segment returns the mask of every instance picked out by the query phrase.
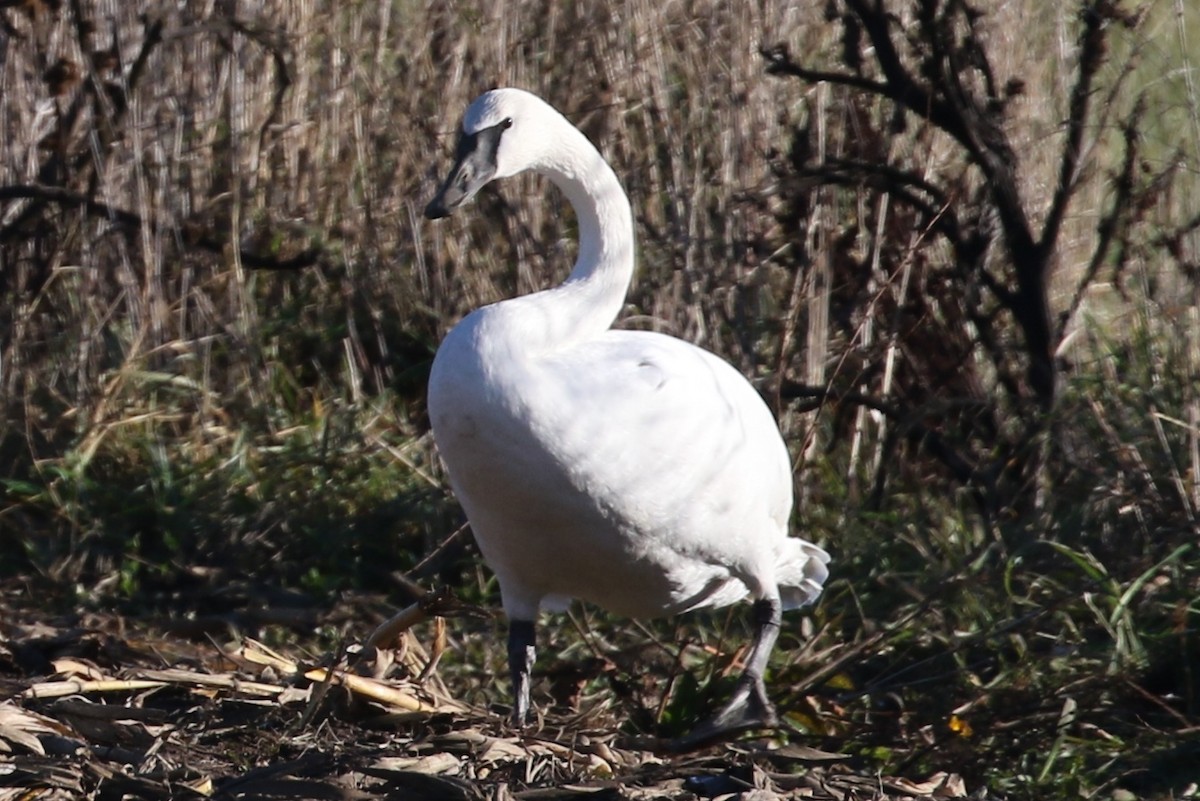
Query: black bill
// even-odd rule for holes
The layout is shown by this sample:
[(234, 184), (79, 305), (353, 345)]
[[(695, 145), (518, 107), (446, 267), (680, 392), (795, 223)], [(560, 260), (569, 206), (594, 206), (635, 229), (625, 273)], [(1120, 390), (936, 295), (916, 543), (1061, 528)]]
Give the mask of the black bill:
[(502, 133), (511, 126), (511, 121), (506, 120), (500, 124), (480, 130), (472, 134), (461, 133), (456, 149), (454, 165), (441, 187), (426, 207), (425, 216), (429, 219), (439, 219), (447, 216), (472, 197), (496, 175), (496, 157)]

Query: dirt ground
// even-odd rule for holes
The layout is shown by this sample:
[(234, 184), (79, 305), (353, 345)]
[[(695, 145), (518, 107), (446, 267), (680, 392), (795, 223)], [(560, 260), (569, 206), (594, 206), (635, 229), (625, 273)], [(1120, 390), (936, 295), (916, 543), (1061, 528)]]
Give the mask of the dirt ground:
[[(8, 587), (0, 611), (0, 799), (538, 799), (838, 799), (956, 798), (969, 793), (959, 776), (942, 774), (918, 781), (874, 775), (844, 756), (797, 745), (772, 747), (769, 740), (745, 740), (682, 756), (669, 756), (598, 727), (584, 716), (547, 717), (533, 730), (515, 733), (495, 711), (478, 709), (450, 697), (424, 649), (408, 634), (397, 649), (346, 648), (344, 658), (283, 653), (244, 636), (233, 646), (220, 644), (233, 626), (260, 622), (268, 613), (168, 621), (140, 619), (104, 612), (46, 614), (25, 586)], [(355, 609), (288, 610), (288, 616), (354, 615)]]

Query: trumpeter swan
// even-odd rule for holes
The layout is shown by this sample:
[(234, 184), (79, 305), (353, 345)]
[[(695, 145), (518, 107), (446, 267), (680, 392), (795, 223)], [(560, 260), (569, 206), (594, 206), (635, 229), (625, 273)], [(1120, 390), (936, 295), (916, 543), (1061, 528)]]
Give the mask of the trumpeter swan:
[(610, 329), (625, 299), (634, 264), (632, 215), (629, 201), (613, 171), (586, 137), (548, 104), (528, 92), (509, 88), (485, 92), (465, 111), (453, 168), (426, 210), (428, 219), (444, 218), (489, 182), (528, 170), (543, 174), (565, 194), (578, 217), (578, 260), (566, 281), (554, 288), (478, 308), (451, 330), (436, 353), (429, 382), (428, 406), (436, 444), (485, 559), (497, 576), (509, 625), (508, 653), (513, 685), (515, 723), (524, 723), (529, 713), (536, 619), (540, 610), (560, 610), (575, 597), (624, 616), (652, 618), (754, 598), (755, 640), (732, 699), (681, 743), (687, 747), (747, 728), (775, 725), (776, 718), (763, 683), (763, 672), (781, 625), (781, 611), (815, 601), (827, 576), (827, 552), (786, 532), (793, 499), (790, 460), (772, 413), (748, 381), (724, 360), (685, 341), (658, 333)]

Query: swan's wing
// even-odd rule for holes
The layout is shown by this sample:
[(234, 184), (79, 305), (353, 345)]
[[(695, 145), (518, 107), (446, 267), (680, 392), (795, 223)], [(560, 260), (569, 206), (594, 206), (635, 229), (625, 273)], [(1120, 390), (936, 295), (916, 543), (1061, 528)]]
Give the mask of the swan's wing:
[(572, 476), (572, 482), (605, 505), (607, 511), (634, 528), (703, 559), (755, 561), (772, 559), (785, 532), (793, 498), (790, 461), (772, 413), (748, 381), (730, 365), (708, 352), (675, 338), (647, 332), (613, 331), (543, 362), (538, 407), (530, 417), (542, 421), (541, 439), (554, 451), (554, 457)]

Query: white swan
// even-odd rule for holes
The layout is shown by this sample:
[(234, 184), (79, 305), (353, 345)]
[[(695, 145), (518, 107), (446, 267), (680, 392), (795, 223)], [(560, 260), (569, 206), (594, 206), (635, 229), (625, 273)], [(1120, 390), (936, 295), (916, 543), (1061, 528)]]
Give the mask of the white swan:
[(780, 612), (815, 600), (827, 576), (827, 552), (786, 532), (793, 499), (790, 460), (772, 414), (749, 382), (724, 360), (687, 342), (657, 333), (609, 329), (624, 301), (634, 265), (632, 216), (628, 199), (611, 168), (581, 132), (544, 101), (519, 89), (499, 89), (482, 94), (465, 112), (454, 167), (425, 211), (430, 220), (446, 216), (490, 181), (530, 170), (545, 175), (566, 194), (578, 217), (579, 254), (569, 278), (558, 287), (476, 309), (448, 333), (433, 362), (427, 401), (436, 443), (485, 559), (497, 575), (509, 626), (509, 661), (513, 679), (514, 719), (519, 725), (528, 717), (535, 620), (540, 609), (559, 610), (573, 597), (589, 601), (620, 615), (649, 618), (755, 598), (756, 639), (733, 699), (681, 743), (686, 748), (735, 731), (777, 722), (761, 677), (780, 627)]

